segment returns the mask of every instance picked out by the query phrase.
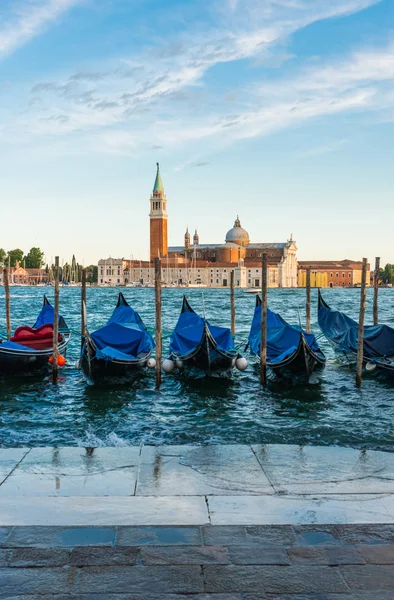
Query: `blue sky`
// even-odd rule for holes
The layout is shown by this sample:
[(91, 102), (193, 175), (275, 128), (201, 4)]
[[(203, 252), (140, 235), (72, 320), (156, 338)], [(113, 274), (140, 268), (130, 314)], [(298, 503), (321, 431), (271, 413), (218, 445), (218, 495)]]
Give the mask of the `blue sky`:
[(221, 243), (238, 213), (252, 241), (274, 242), (287, 240), (292, 233), (297, 242), (299, 259), (382, 258), (383, 262), (394, 262), (393, 226), (394, 218), (394, 0), (171, 0), (2, 0), (0, 7), (0, 177), (1, 223), (0, 248), (41, 246), (49, 259), (56, 254), (67, 261), (73, 252), (87, 264), (107, 255), (148, 258), (149, 238), (149, 195), (154, 181), (156, 161), (160, 161), (168, 201), (170, 245), (182, 244), (185, 227), (198, 228), (201, 242)]

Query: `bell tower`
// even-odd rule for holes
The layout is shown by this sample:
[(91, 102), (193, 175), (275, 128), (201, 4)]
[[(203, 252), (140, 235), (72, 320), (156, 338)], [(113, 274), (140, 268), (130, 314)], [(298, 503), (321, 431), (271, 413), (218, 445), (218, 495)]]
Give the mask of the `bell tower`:
[(161, 177), (159, 163), (157, 163), (157, 172), (153, 190), (150, 199), (150, 259), (153, 260), (157, 257), (161, 258), (167, 256), (168, 252), (168, 227), (167, 202)]

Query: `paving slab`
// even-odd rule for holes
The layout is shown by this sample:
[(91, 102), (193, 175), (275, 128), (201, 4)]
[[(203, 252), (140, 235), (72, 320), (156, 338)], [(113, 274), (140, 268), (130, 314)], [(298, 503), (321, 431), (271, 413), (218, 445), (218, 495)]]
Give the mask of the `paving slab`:
[(319, 566), (305, 568), (296, 566), (244, 566), (234, 565), (226, 566), (203, 566), (205, 589), (209, 593), (220, 592), (252, 592), (269, 595), (306, 593), (347, 592), (349, 588), (346, 584), (339, 569)]
[(341, 523), (394, 523), (394, 495), (361, 495), (343, 495), (339, 498), (327, 496), (308, 497), (298, 496), (287, 497), (277, 496), (211, 496), (208, 501), (211, 523), (215, 525), (237, 524), (285, 524), (324, 523), (330, 524)]
[(90, 594), (111, 592), (136, 593), (181, 593), (186, 594), (204, 592), (204, 583), (200, 566), (192, 565), (190, 566), (173, 566), (97, 567), (88, 567), (80, 569), (77, 587), (77, 592)]
[(96, 496), (129, 496), (134, 495), (137, 477), (140, 449), (135, 447), (115, 448), (71, 448), (40, 448), (32, 449), (8, 478), (0, 487), (0, 498), (7, 496)]
[(391, 453), (374, 451), (355, 450), (350, 448), (284, 445), (254, 445), (253, 449), (258, 459), (276, 490), (288, 494), (363, 494), (394, 493), (394, 461)]
[(28, 454), (29, 450), (28, 448), (7, 448), (5, 449), (0, 449), (0, 485), (10, 474), (16, 467), (24, 457)]
[(78, 527), (28, 526), (14, 527), (4, 544), (5, 548), (26, 548), (30, 547), (43, 548), (69, 548), (85, 546), (105, 546), (110, 547), (115, 545), (117, 529), (113, 527), (88, 527), (84, 526)]
[(64, 497), (33, 497), (18, 496), (11, 498), (7, 497), (0, 497), (0, 525), (22, 526), (26, 525), (79, 526), (148, 525), (198, 525), (208, 523), (209, 519), (206, 503), (204, 497), (172, 497), (168, 496), (160, 497), (97, 497), (93, 499), (81, 496), (77, 497), (70, 496)]
[(157, 546), (178, 545), (201, 545), (203, 541), (201, 529), (198, 527), (170, 527), (166, 526), (156, 527), (148, 526), (150, 527), (119, 527), (117, 533), (116, 544), (119, 546), (141, 546), (152, 545)]
[(1, 594), (6, 598), (10, 598), (17, 591), (18, 595), (29, 594), (52, 594), (56, 593), (61, 594), (73, 592), (77, 575), (77, 571), (68, 567), (62, 567), (60, 568), (6, 568), (0, 569), (0, 586)]
[(186, 446), (178, 446), (142, 447), (141, 462), (136, 494), (143, 495), (234, 495), (274, 494), (274, 490), (256, 458), (250, 446), (236, 445)]

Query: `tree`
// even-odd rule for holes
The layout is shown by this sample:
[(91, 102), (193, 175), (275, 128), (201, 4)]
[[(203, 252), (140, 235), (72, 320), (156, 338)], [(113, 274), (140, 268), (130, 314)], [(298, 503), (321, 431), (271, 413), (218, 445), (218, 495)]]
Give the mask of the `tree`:
[(7, 264), (9, 260), (9, 262), (11, 267), (15, 267), (17, 262), (21, 263), (23, 259), (24, 253), (21, 249), (15, 249), (10, 251), (9, 250), (6, 260)]
[(384, 282), (390, 284), (394, 282), (394, 264), (389, 264), (389, 263), (385, 265), (385, 266), (383, 274), (383, 278)]
[(7, 254), (5, 250), (1, 248), (0, 249), (0, 265), (4, 265), (6, 258)]
[(87, 267), (86, 266), (87, 277), (87, 281), (90, 283), (97, 283), (98, 279), (98, 266), (96, 265), (91, 265)]
[(44, 254), (38, 247), (33, 247), (25, 257), (26, 264), (26, 268), (32, 268), (39, 269), (43, 266), (44, 262), (43, 260)]

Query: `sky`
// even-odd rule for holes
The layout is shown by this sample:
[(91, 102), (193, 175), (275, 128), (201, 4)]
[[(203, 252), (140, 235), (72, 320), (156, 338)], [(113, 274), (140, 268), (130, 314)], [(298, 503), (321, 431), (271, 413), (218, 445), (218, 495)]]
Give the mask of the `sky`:
[(394, 0), (108, 0), (0, 0), (0, 249), (41, 247), (49, 262), (56, 254), (65, 262), (74, 254), (85, 266), (106, 257), (149, 258), (149, 201), (159, 160), (168, 203), (170, 245), (182, 245), (185, 228), (198, 229), (201, 243), (222, 243), (238, 213), (253, 242), (282, 242), (294, 235), (300, 260), (382, 258), (382, 263), (394, 262)]

